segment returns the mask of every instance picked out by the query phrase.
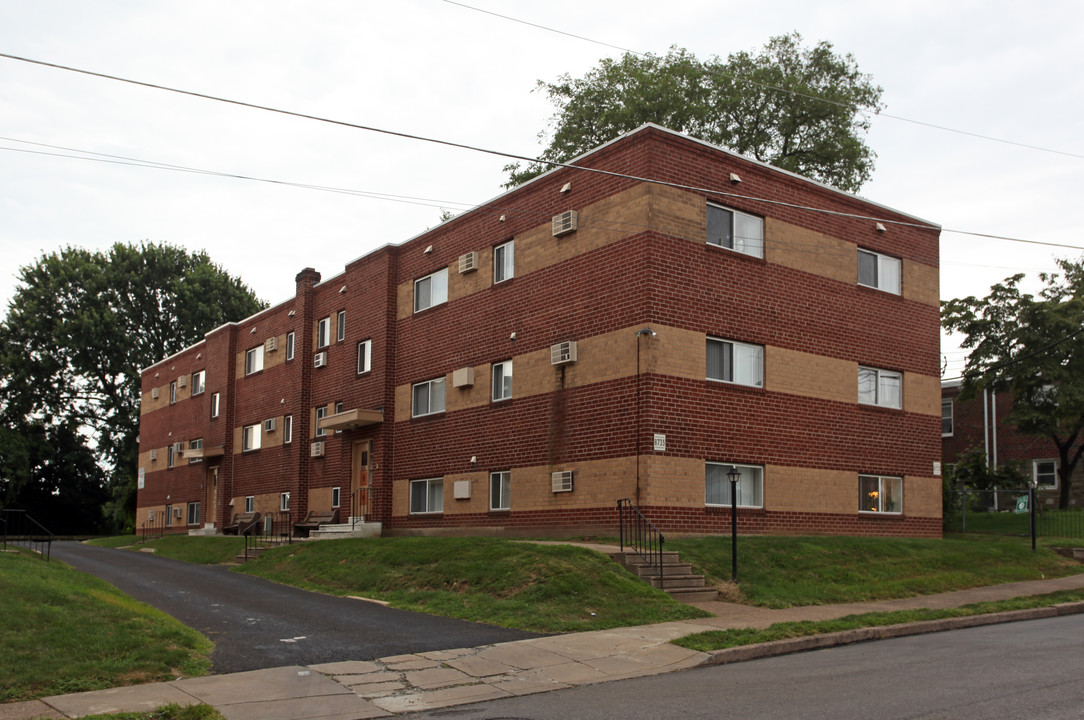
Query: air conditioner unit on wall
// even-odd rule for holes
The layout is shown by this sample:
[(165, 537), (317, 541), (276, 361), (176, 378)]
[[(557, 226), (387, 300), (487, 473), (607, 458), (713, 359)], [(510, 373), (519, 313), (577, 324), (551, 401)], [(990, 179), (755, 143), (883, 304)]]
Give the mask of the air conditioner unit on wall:
[(311, 444), (310, 449), (310, 457), (323, 457), (325, 453), (325, 441), (316, 441)]
[(149, 458), (151, 462), (155, 462), (157, 459), (157, 450), (152, 448), (149, 452)]
[(182, 516), (182, 509), (179, 507), (175, 507), (174, 510), (174, 517), (177, 518), (181, 518)]
[(474, 368), (470, 366), (454, 370), (452, 374), (452, 386), (456, 388), (473, 386), (474, 382)]
[(576, 362), (577, 358), (577, 345), (576, 341), (565, 341), (551, 346), (551, 365), (561, 365)]
[(327, 355), (326, 351), (321, 351), (314, 356), (314, 367), (319, 368), (323, 367), (327, 365)]
[(552, 487), (552, 492), (556, 493), (561, 492), (571, 492), (573, 489), (573, 479), (574, 471), (559, 471), (551, 473)]
[(153, 389), (152, 387), (151, 395), (152, 399), (156, 400), (160, 398), (160, 390), (158, 387), (154, 387)]
[(561, 237), (577, 230), (578, 222), (578, 215), (576, 210), (570, 210), (552, 217), (552, 235), (555, 237)]
[(478, 253), (474, 251), (471, 251), (459, 257), (459, 274), (465, 274), (477, 270), (478, 266)]
[(274, 432), (276, 428), (276, 418), (269, 418), (264, 421), (264, 431), (268, 433)]
[(178, 377), (177, 384), (179, 388), (185, 388), (187, 384), (187, 375), (183, 375)]
[(181, 442), (177, 442), (173, 443), (173, 449), (175, 453), (180, 453), (183, 449), (183, 443)]
[(272, 352), (277, 350), (277, 337), (268, 337), (265, 343), (265, 352)]

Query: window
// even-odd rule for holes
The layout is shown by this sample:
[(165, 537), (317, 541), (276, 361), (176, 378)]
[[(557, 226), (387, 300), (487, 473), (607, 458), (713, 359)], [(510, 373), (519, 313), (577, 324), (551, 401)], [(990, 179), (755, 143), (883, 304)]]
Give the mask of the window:
[(175, 446), (171, 444), (167, 446), (167, 468), (173, 468), (175, 464)]
[(514, 277), (514, 241), (510, 241), (494, 247), (494, 283), (499, 283)]
[(941, 420), (942, 424), (941, 433), (943, 437), (952, 436), (954, 431), (953, 424), (953, 401), (950, 397), (942, 400), (941, 412), (942, 410)]
[(281, 492), (280, 495), (280, 511), (285, 512), (290, 511), (290, 492)]
[(260, 449), (261, 443), (262, 424), (259, 423), (243, 427), (243, 438), (242, 447), (243, 451), (248, 451)]
[[(334, 413), (337, 415), (343, 412), (343, 404), (341, 401), (335, 403)], [(340, 429), (335, 430), (335, 434), (341, 434), (342, 430)]]
[(177, 381), (170, 382), (169, 393), (169, 400), (170, 404), (174, 404), (177, 399)]
[(200, 502), (194, 502), (192, 503), (188, 503), (187, 510), (187, 525), (196, 525), (200, 524)]
[(510, 471), (490, 472), (490, 510), (510, 510)]
[(763, 218), (709, 204), (707, 208), (707, 243), (723, 247), (759, 258), (763, 258)]
[(513, 371), (512, 360), (507, 361), (494, 364), (492, 370), (492, 400), (495, 402), (508, 399), (512, 397), (513, 384)]
[(340, 487), (332, 487), (332, 507), (336, 508), (340, 507), (341, 501), (341, 491)]
[(358, 343), (357, 352), (357, 373), (360, 374), (371, 371), (371, 340), (366, 340)]
[(705, 505), (731, 506), (731, 484), (727, 473), (735, 466), (741, 475), (736, 485), (737, 495), (737, 505), (743, 507), (763, 507), (763, 467), (757, 466), (710, 462), (706, 464), (705, 489)]
[(205, 371), (199, 371), (192, 374), (191, 383), (191, 389), (192, 395), (202, 394), (205, 390)]
[(286, 334), (286, 338), (285, 361), (293, 360), (295, 356), (295, 333), (292, 331)]
[(446, 267), (434, 273), (415, 281), (414, 292), (414, 312), (418, 312), (446, 302), (448, 291), (448, 271)]
[(216, 392), (212, 394), (211, 399), (211, 418), (216, 418), (219, 416), (220, 408), (220, 394)]
[(345, 310), (338, 311), (337, 320), (337, 341), (342, 342), (345, 338)]
[(901, 373), (885, 370), (860, 366), (858, 372), (858, 402), (864, 404), (895, 408), (901, 408), (901, 396), (902, 378)]
[(878, 289), (895, 294), (901, 294), (901, 263), (900, 259), (867, 250), (858, 249), (858, 284)]
[(245, 362), (245, 374), (249, 375), (263, 370), (264, 362), (264, 346), (260, 345), (247, 351)]
[(763, 347), (737, 342), (708, 338), (706, 347), (707, 363), (707, 379), (758, 387), (763, 386)]
[(289, 444), (292, 442), (292, 415), (286, 415), (283, 420), (283, 444)]
[[(203, 447), (203, 442), (202, 438), (189, 441), (189, 450), (201, 450)], [(193, 457), (189, 459), (189, 464), (194, 464), (201, 463), (203, 459), (202, 457)]]
[(1033, 460), (1033, 478), (1039, 488), (1056, 489), (1058, 486), (1058, 464), (1056, 460)]
[(254, 512), (254, 496), (246, 496), (244, 502), (244, 513), (250, 513)]
[(318, 406), (316, 409), (316, 431), (315, 433), (316, 437), (323, 437), (327, 435), (326, 429), (320, 427), (320, 420), (326, 417), (328, 413), (327, 406)]
[(444, 412), (445, 408), (445, 378), (442, 377), (413, 385), (413, 396), (412, 415), (415, 417)]
[(902, 513), (902, 478), (870, 475), (859, 475), (860, 503), (859, 512)]
[(317, 349), (327, 347), (330, 343), (330, 317), (319, 319), (317, 330)]
[(443, 478), (431, 478), (430, 479), (412, 480), (410, 484), (410, 514), (427, 513), (438, 513), (443, 511)]

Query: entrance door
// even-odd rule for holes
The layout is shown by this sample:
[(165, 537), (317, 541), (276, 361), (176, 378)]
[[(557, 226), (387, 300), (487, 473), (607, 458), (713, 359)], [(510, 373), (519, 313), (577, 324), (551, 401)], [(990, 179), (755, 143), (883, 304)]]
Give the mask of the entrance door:
[(217, 505), (217, 486), (219, 466), (208, 467), (206, 483), (206, 495), (205, 526), (213, 528), (216, 524), (218, 512)]
[(353, 443), (352, 464), (351, 497), (350, 513), (352, 517), (365, 517), (371, 514), (371, 506), (369, 468), (371, 451), (371, 441), (366, 440)]

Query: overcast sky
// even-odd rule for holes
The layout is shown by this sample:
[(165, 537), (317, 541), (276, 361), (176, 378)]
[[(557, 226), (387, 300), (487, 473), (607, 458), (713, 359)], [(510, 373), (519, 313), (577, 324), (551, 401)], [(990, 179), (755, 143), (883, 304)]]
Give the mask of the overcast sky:
[[(553, 109), (534, 84), (567, 73), (578, 76), (621, 51), (600, 43), (660, 54), (675, 44), (703, 57), (759, 48), (772, 36), (799, 30), (809, 44), (826, 39), (884, 88), (885, 113), (915, 122), (877, 116), (867, 140), (878, 156), (874, 178), (860, 193), (870, 199), (941, 225), (941, 298), (982, 293), (1010, 273), (1052, 270), (1054, 257), (1080, 257), (1081, 250), (977, 238), (951, 229), (1084, 247), (1084, 76), (1081, 72), (1084, 5), (1074, 1), (1044, 0), (1040, 8), (1020, 2), (919, 0), (901, 2), (796, 0), (758, 3), (696, 0), (467, 1), (469, 6), (519, 19), (520, 23), (441, 0), (352, 1), (207, 0), (0, 0), (0, 52), (302, 113), (534, 157)], [(341, 272), (346, 263), (384, 244), (401, 242), (439, 223), (440, 208), (461, 211), (500, 194), (505, 158), (208, 101), (0, 58), (0, 308), (13, 297), (18, 268), (67, 245), (104, 249), (116, 242), (158, 241), (203, 250), (273, 304), (292, 297), (295, 272), (312, 265), (327, 278)], [(361, 191), (369, 196), (29, 153), (79, 154), (28, 144), (37, 143), (256, 178)], [(951, 343), (944, 344), (949, 376), (958, 375), (964, 357)], [(990, 136), (1055, 152), (979, 139)], [(973, 134), (934, 129), (923, 122)]]

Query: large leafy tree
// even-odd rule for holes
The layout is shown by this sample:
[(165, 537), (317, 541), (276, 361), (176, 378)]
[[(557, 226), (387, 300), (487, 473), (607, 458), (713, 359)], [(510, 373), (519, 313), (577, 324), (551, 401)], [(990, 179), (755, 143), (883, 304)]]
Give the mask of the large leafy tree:
[[(756, 54), (744, 51), (729, 55), (725, 61), (715, 56), (701, 62), (691, 52), (674, 47), (664, 56), (627, 53), (619, 59), (605, 59), (580, 79), (562, 75), (556, 83), (538, 82), (538, 89), (547, 93), (558, 112), (550, 120), (551, 131), (539, 135), (550, 143), (539, 157), (544, 161), (563, 162), (650, 121), (849, 191), (856, 191), (872, 176), (875, 154), (862, 140), (873, 115), (881, 110), (882, 88), (873, 83), (870, 76), (859, 71), (853, 55), (838, 55), (825, 40), (812, 47), (803, 47), (799, 33), (774, 37)], [(522, 169), (518, 163), (504, 168), (511, 174), (507, 187), (518, 185), (546, 170), (549, 165), (534, 162)]]
[(1017, 274), (994, 286), (985, 298), (967, 297), (944, 302), (942, 309), (942, 323), (947, 329), (964, 334), (962, 347), (970, 350), (960, 397), (967, 399), (986, 389), (1012, 392), (1013, 404), (1009, 420), (1022, 433), (1048, 438), (1057, 448), (1059, 459), (1059, 507), (1068, 508), (1072, 474), (1084, 450), (1084, 261), (1060, 260), (1060, 272), (1039, 275), (1044, 285), (1036, 296), (1020, 289), (1024, 274)]
[(0, 465), (5, 504), (36, 496), (44, 490), (56, 496), (88, 495), (95, 471), (84, 460), (94, 457), (100, 486), (106, 484), (113, 499), (106, 509), (117, 525), (127, 525), (133, 518), (139, 425), (140, 369), (186, 347), (223, 322), (243, 318), (265, 307), (240, 280), (230, 276), (202, 253), (159, 244), (115, 245), (105, 253), (72, 248), (42, 256), (38, 261), (19, 270), (19, 284), (0, 328)]

